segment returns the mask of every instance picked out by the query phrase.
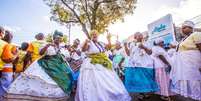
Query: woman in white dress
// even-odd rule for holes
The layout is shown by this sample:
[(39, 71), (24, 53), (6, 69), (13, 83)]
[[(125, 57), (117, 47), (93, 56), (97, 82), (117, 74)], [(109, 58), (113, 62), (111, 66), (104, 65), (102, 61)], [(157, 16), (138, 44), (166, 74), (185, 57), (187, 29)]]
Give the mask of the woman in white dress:
[(193, 22), (189, 21), (185, 21), (182, 25), (182, 31), (185, 36), (185, 37), (179, 44), (177, 49), (178, 53), (175, 55), (174, 60), (175, 63), (174, 64), (170, 74), (172, 81), (172, 91), (183, 96), (192, 98), (193, 99), (201, 101), (201, 33), (199, 32), (193, 32), (194, 24)]
[(129, 93), (141, 93), (139, 94), (143, 96), (138, 96), (138, 99), (143, 101), (144, 99), (149, 98), (147, 94), (153, 92), (155, 92), (159, 90), (157, 84), (155, 80), (154, 67), (154, 62), (150, 55), (152, 54), (152, 50), (149, 47), (148, 43), (144, 42), (143, 39), (143, 35), (139, 32), (137, 32), (134, 37), (135, 38), (137, 42), (135, 44), (134, 42), (130, 44), (130, 48), (128, 49), (127, 45), (125, 45), (129, 58), (129, 62), (128, 67), (125, 68), (125, 86)]
[(78, 79), (77, 90), (75, 98), (75, 101), (130, 101), (131, 99), (122, 82), (119, 78), (115, 72), (112, 68), (112, 64), (108, 57), (104, 54), (105, 49), (104, 48), (98, 41), (98, 35), (97, 31), (92, 31), (91, 34), (91, 40), (86, 40), (86, 41), (83, 47), (83, 51), (85, 51), (87, 55), (87, 58), (83, 60), (83, 64), (81, 65), (79, 78)]
[(170, 86), (170, 80), (169, 75), (171, 68), (169, 55), (168, 54), (164, 48), (164, 40), (162, 38), (158, 38), (154, 40), (154, 46), (152, 48), (152, 56), (154, 60), (155, 71), (155, 75), (156, 81), (160, 89), (157, 93), (157, 94), (161, 95), (161, 99), (165, 100), (166, 101), (171, 101), (170, 95), (171, 97)]
[(113, 51), (113, 67), (114, 69), (122, 80), (124, 79), (124, 68), (128, 63), (128, 56), (127, 56), (125, 48), (123, 47), (119, 41), (117, 41), (115, 45), (115, 49)]
[(67, 57), (69, 56), (68, 51), (65, 51), (65, 49), (61, 44), (62, 33), (56, 31), (53, 37), (54, 39), (54, 43), (50, 44), (47, 45), (42, 48), (40, 53), (45, 55), (43, 57), (33, 63), (23, 72), (17, 77), (8, 89), (4, 99), (7, 101), (65, 101), (68, 99), (71, 92), (72, 84), (73, 77), (69, 66), (66, 63), (63, 57), (61, 56), (65, 56)]

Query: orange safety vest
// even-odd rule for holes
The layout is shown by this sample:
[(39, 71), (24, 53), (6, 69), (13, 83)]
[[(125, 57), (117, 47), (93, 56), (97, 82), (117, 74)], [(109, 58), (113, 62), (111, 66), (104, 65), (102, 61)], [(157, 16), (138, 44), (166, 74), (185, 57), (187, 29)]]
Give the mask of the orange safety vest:
[(40, 53), (40, 48), (47, 42), (38, 40), (37, 41), (33, 41), (29, 46), (28, 51), (32, 53), (32, 62), (40, 58), (42, 56), (38, 53)]
[(13, 68), (11, 66), (10, 68), (4, 67), (2, 71), (2, 72), (6, 73), (4, 72), (8, 73), (13, 72)]
[(19, 50), (18, 55), (19, 59), (17, 65), (16, 63), (16, 68), (15, 72), (19, 73), (23, 71), (23, 69), (24, 61), (23, 61), (27, 52), (22, 50)]
[[(7, 44), (6, 42), (0, 39), (0, 57), (2, 56), (4, 46)], [(0, 59), (0, 71), (3, 69), (4, 63), (1, 59), (1, 57)]]
[[(1, 57), (1, 58), (6, 60), (9, 59), (14, 59), (16, 57), (17, 51), (17, 47), (11, 44), (6, 44), (5, 46), (4, 44), (3, 51)], [(13, 67), (12, 63), (4, 63), (3, 69), (2, 72), (9, 72), (7, 73), (13, 72)]]
[(6, 44), (3, 49), (3, 51), (1, 57), (1, 58), (5, 60), (10, 59), (12, 59), (16, 57), (17, 51), (17, 47), (11, 44)]

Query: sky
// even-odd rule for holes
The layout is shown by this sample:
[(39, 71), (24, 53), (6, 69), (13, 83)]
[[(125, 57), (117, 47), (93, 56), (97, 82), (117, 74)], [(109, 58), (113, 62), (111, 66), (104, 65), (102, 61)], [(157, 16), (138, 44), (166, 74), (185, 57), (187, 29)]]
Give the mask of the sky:
[[(53, 32), (54, 30), (58, 30), (63, 32), (68, 35), (68, 30), (66, 27), (49, 20), (50, 15), (51, 16), (50, 12), (50, 8), (45, 4), (43, 0), (0, 0), (0, 26), (2, 26), (6, 29), (10, 30), (13, 32), (14, 36), (13, 42), (19, 44), (22, 42), (28, 42), (34, 40), (34, 35), (40, 32), (41, 32), (45, 34)], [(168, 14), (172, 14), (174, 23), (178, 25), (184, 21), (192, 18), (196, 16), (201, 14), (201, 0), (138, 0), (137, 4), (137, 8), (134, 10), (134, 14), (125, 16), (125, 21), (123, 22), (116, 22), (115, 24), (111, 24), (109, 27), (109, 32), (110, 32), (119, 36), (120, 41), (125, 39), (129, 36), (133, 34), (138, 31), (142, 32), (147, 30), (147, 24), (148, 24)], [(81, 30), (80, 26), (75, 26), (71, 28), (71, 43), (73, 39), (78, 38), (82, 41), (86, 39), (86, 37)], [(100, 40), (105, 41), (106, 39), (104, 35), (102, 35), (101, 37), (100, 35)]]

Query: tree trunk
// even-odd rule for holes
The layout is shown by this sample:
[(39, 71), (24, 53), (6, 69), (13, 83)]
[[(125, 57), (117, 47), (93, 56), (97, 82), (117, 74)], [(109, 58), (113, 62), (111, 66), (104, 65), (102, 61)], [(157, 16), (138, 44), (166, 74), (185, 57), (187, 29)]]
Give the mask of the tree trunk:
[(91, 39), (88, 31), (85, 24), (81, 24), (82, 28), (83, 33), (84, 32), (88, 39)]

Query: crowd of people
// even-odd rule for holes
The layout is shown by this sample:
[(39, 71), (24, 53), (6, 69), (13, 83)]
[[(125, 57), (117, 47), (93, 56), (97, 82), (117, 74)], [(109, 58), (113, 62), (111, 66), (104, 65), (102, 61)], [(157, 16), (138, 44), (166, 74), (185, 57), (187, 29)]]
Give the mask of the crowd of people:
[(90, 31), (90, 39), (86, 39), (82, 45), (79, 39), (75, 39), (72, 45), (66, 44), (63, 39), (63, 33), (58, 31), (53, 33), (51, 42), (47, 42), (44, 34), (40, 33), (35, 36), (36, 41), (28, 42), (23, 42), (20, 47), (12, 43), (13, 36), (11, 32), (0, 27), (0, 72), (1, 70), (0, 79), (0, 100), (34, 100), (53, 101), (68, 100), (70, 96), (74, 96), (75, 101), (131, 101), (132, 99), (130, 94), (138, 93), (138, 100), (142, 101), (149, 98), (151, 94), (155, 94), (160, 95), (162, 100), (171, 101), (171, 96), (178, 94), (185, 97), (200, 101), (201, 99), (201, 32), (194, 32), (194, 23), (190, 21), (185, 21), (182, 25), (182, 32), (184, 36), (181, 42), (173, 42), (169, 45), (168, 49), (164, 47), (164, 39), (160, 38), (155, 39), (153, 43), (146, 39), (141, 32), (136, 32), (132, 42), (121, 42), (117, 41), (114, 45), (111, 42), (111, 35), (107, 34), (107, 44), (99, 41), (98, 39), (99, 33), (95, 30)]

